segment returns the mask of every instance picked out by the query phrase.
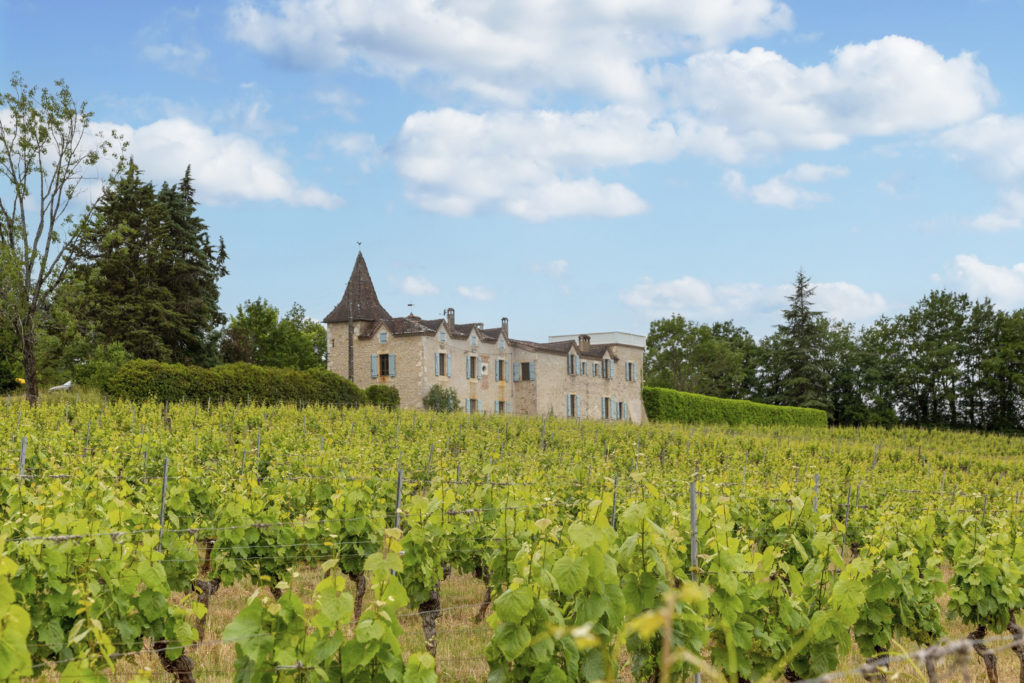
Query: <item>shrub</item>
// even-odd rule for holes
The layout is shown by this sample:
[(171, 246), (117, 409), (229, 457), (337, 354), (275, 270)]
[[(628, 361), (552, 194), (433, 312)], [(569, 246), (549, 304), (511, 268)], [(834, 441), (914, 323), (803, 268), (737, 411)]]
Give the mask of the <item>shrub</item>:
[(299, 370), (263, 367), (242, 363), (237, 363), (207, 368), (166, 363), (150, 360), (134, 360), (123, 364), (104, 385), (104, 390), (112, 397), (138, 401), (152, 399), (169, 401), (192, 400), (277, 402), (318, 403), (355, 406), (365, 403), (365, 393), (354, 384), (335, 374), (323, 369)]
[(423, 398), (424, 407), (429, 410), (445, 413), (456, 412), (459, 408), (459, 401), (457, 393), (454, 388), (445, 388), (438, 384), (434, 384)]
[(92, 349), (88, 359), (72, 368), (71, 377), (75, 384), (97, 388), (103, 388), (122, 365), (131, 360), (131, 355), (120, 342), (101, 344)]
[(400, 402), (400, 395), (398, 389), (393, 386), (377, 384), (369, 386), (365, 391), (367, 403), (387, 409), (395, 409), (399, 408)]
[(20, 386), (16, 379), (16, 367), (13, 359), (8, 358), (4, 355), (0, 355), (0, 391), (10, 391)]
[(824, 410), (778, 406), (743, 400), (726, 399), (683, 392), (657, 387), (644, 387), (642, 393), (646, 414), (651, 421), (661, 421), (687, 423), (711, 423), (769, 425), (793, 425), (817, 427), (827, 427), (827, 414)]

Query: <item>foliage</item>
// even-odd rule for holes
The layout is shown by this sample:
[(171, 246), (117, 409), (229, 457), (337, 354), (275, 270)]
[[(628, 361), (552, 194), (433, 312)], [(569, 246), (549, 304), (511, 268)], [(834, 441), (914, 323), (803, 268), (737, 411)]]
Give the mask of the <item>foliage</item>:
[(352, 406), (359, 405), (365, 401), (364, 392), (347, 380), (325, 370), (315, 369), (302, 371), (278, 368), (264, 368), (244, 363), (236, 363), (208, 368), (162, 363), (150, 360), (133, 360), (122, 365), (103, 387), (113, 397), (137, 401), (152, 399), (167, 401), (202, 400), (241, 402), (277, 402), (282, 401)]
[(323, 325), (308, 318), (303, 307), (295, 303), (284, 317), (280, 317), (278, 309), (261, 297), (238, 306), (236, 313), (231, 317), (221, 339), (220, 346), (222, 354), (226, 362), (244, 362), (273, 367), (289, 367), (297, 369), (326, 368), (326, 331)]
[(708, 324), (698, 324), (673, 314), (670, 318), (653, 321), (650, 326), (644, 360), (646, 385), (725, 398), (748, 398), (753, 386), (756, 343), (744, 328), (735, 326), (732, 321)]
[(175, 185), (164, 184), (157, 190), (151, 182), (145, 182), (138, 166), (130, 160), (124, 175), (109, 187), (100, 198), (73, 251), (76, 263), (72, 273), (82, 284), (71, 298), (78, 314), (76, 323), (89, 329), (99, 343), (119, 342), (132, 357), (206, 365), (212, 364), (215, 355), (214, 332), (225, 321), (218, 305), (218, 281), (227, 273), (225, 244), (212, 245), (205, 222), (196, 214), (197, 206), (190, 168), (186, 168), (183, 178)]
[(426, 409), (436, 412), (447, 413), (455, 412), (459, 410), (459, 401), (457, 393), (453, 387), (445, 387), (439, 384), (434, 384), (423, 398), (423, 404)]
[(655, 387), (643, 387), (642, 394), (646, 413), (650, 420), (686, 423), (715, 423), (734, 424), (826, 426), (827, 414), (821, 410), (770, 405), (741, 400), (716, 398)]
[(17, 333), (30, 403), (34, 404), (38, 394), (36, 345), (39, 316), (51, 306), (54, 293), (68, 277), (70, 258), (85, 234), (82, 226), (89, 221), (95, 205), (87, 203), (78, 217), (71, 212), (88, 186), (82, 181), (96, 174), (97, 167), (104, 158), (113, 162), (112, 181), (121, 173), (125, 144), (115, 133), (108, 136), (90, 130), (92, 115), (85, 103), (75, 101), (65, 81), (55, 81), (56, 91), (28, 86), (17, 72), (11, 77), (9, 90), (0, 91), (0, 111), (6, 112), (0, 121), (0, 178), (4, 189), (0, 195), (0, 318)]
[(365, 389), (366, 399), (368, 404), (377, 406), (388, 409), (398, 409), (400, 405), (400, 394), (396, 387), (388, 385), (377, 384), (369, 386)]

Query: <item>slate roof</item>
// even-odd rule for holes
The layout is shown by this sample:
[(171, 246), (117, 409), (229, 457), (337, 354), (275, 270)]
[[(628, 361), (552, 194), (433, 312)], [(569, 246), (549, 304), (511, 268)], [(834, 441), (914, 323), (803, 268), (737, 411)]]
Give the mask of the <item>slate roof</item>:
[(367, 321), (388, 320), (392, 318), (379, 302), (363, 256), (360, 250), (357, 256), (354, 266), (341, 301), (325, 318), (323, 322), (328, 323), (336, 323), (347, 322), (351, 312), (351, 321)]

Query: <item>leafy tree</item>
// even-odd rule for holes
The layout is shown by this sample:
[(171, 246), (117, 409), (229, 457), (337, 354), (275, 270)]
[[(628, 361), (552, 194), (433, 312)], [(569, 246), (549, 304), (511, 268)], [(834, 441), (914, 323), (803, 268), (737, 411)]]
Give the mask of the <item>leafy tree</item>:
[(218, 306), (218, 280), (228, 273), (224, 265), (227, 257), (222, 239), (218, 248), (210, 243), (206, 225), (197, 215), (190, 169), (176, 186), (165, 184), (157, 191), (151, 182), (145, 182), (137, 165), (130, 160), (124, 174), (97, 203), (95, 212), (85, 229), (75, 254), (80, 261), (75, 271), (83, 285), (76, 295), (85, 337), (95, 337), (95, 343), (120, 343), (132, 357), (210, 366), (216, 359), (216, 329), (226, 321)]
[(221, 352), (227, 362), (247, 362), (259, 365), (305, 369), (316, 367), (326, 367), (326, 331), (321, 324), (308, 318), (303, 307), (295, 303), (285, 316), (281, 319), (278, 309), (261, 297), (238, 306), (236, 314), (231, 317), (221, 339)]
[(755, 364), (756, 343), (744, 328), (735, 326), (732, 321), (714, 323), (710, 325), (691, 322), (678, 315), (651, 322), (645, 357), (645, 382), (650, 385), (725, 398), (746, 398), (750, 392)]
[(814, 290), (809, 277), (800, 269), (795, 280), (793, 294), (786, 296), (791, 305), (783, 311), (784, 322), (778, 326), (768, 345), (769, 354), (764, 359), (767, 365), (762, 369), (775, 378), (772, 394), (766, 397), (777, 404), (829, 410), (828, 391), (828, 379), (824, 362), (825, 341), (828, 333), (828, 322), (820, 311), (812, 310)]
[(456, 412), (459, 408), (459, 401), (457, 393), (455, 389), (450, 387), (444, 387), (439, 384), (434, 384), (423, 398), (424, 407), (428, 410), (445, 413)]
[(9, 90), (0, 91), (0, 146), (0, 177), (3, 181), (0, 193), (0, 316), (15, 330), (19, 342), (29, 402), (34, 405), (38, 397), (37, 334), (38, 319), (51, 306), (53, 294), (68, 277), (71, 254), (82, 237), (81, 226), (90, 220), (94, 204), (88, 203), (77, 216), (72, 209), (88, 185), (84, 181), (96, 175), (101, 161), (108, 158), (113, 164), (112, 180), (120, 175), (126, 144), (115, 134), (106, 137), (90, 130), (92, 115), (84, 102), (76, 102), (64, 80), (55, 81), (56, 91), (28, 86), (17, 72), (11, 77)]

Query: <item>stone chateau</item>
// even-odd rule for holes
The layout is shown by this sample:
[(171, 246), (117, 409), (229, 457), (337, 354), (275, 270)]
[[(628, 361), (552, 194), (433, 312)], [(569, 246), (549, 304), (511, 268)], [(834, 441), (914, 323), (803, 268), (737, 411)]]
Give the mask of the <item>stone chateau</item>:
[(340, 303), (326, 316), (329, 370), (350, 379), (363, 389), (377, 383), (394, 386), (399, 390), (402, 408), (423, 408), (422, 399), (434, 383), (455, 389), (465, 411), (472, 413), (539, 415), (638, 422), (646, 420), (640, 395), (645, 337), (618, 332), (550, 337), (546, 344), (510, 338), (508, 318), (502, 318), (499, 327), (484, 328), (481, 323), (456, 323), (454, 308), (447, 308), (446, 317), (427, 321), (414, 315), (393, 318), (379, 302), (365, 261), (360, 251)]

